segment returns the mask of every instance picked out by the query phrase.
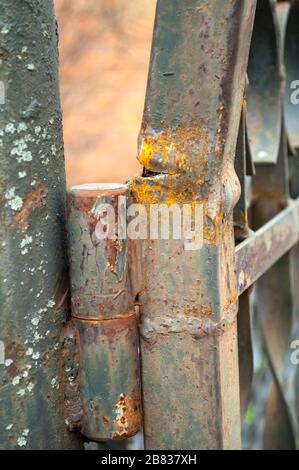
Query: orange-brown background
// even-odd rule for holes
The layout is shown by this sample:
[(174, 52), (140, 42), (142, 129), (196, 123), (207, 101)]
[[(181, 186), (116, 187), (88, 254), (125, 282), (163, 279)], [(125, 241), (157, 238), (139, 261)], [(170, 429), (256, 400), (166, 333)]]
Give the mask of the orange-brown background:
[(67, 180), (68, 186), (79, 183), (101, 181), (124, 181), (140, 171), (140, 166), (136, 159), (137, 138), (142, 116), (156, 0), (55, 0), (55, 5), (60, 37), (60, 78), (61, 96), (64, 120), (64, 133)]

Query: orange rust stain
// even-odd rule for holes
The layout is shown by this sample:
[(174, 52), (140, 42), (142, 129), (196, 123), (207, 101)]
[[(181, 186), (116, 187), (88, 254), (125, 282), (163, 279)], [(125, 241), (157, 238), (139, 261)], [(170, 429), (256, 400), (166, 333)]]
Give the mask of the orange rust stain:
[(143, 204), (159, 204), (164, 203), (168, 205), (188, 203), (190, 204), (203, 203), (203, 200), (199, 201), (199, 197), (197, 193), (198, 187), (194, 182), (191, 182), (186, 179), (179, 178), (176, 180), (171, 176), (165, 176), (162, 181), (157, 178), (149, 178), (135, 177), (132, 181), (130, 187), (136, 203)]
[[(130, 312), (126, 315), (119, 316), (118, 318), (102, 320), (95, 322), (100, 326), (101, 330), (102, 337), (112, 337), (121, 333), (125, 331), (135, 330), (137, 326), (136, 321), (136, 316), (135, 312)], [(89, 322), (92, 323), (92, 321)]]
[(115, 409), (116, 417), (114, 421), (114, 425), (115, 431), (113, 434), (113, 439), (117, 439), (121, 440), (131, 436), (135, 434), (140, 430), (141, 424), (140, 399), (140, 395), (135, 393), (133, 397), (129, 397), (123, 393), (119, 395), (119, 399), (114, 408)]
[(205, 165), (209, 152), (209, 143), (207, 131), (196, 127), (188, 128), (179, 127), (174, 131), (167, 129), (155, 135), (146, 135), (141, 145), (138, 157), (139, 162), (147, 169), (165, 171), (169, 174), (181, 173), (187, 170), (194, 170)]
[(45, 205), (45, 198), (48, 192), (47, 186), (41, 185), (35, 190), (29, 193), (26, 197), (22, 208), (15, 216), (14, 220), (17, 225), (21, 227), (22, 230), (27, 230), (29, 223), (29, 219), (32, 211), (36, 209), (41, 208)]
[(207, 299), (202, 299), (202, 302), (206, 302), (205, 304), (203, 303), (200, 307), (196, 306), (189, 306), (189, 305), (184, 308), (184, 315), (187, 317), (207, 318), (211, 317), (213, 313), (211, 305), (207, 305)]
[(124, 243), (122, 240), (110, 239), (109, 238), (106, 240), (105, 249), (105, 256), (107, 260), (107, 265), (108, 269), (114, 272), (117, 260), (118, 253), (120, 253), (124, 248)]
[(159, 191), (161, 191), (161, 186), (158, 182), (154, 184), (148, 182), (146, 178), (135, 177), (132, 181), (130, 186), (131, 190), (134, 194), (136, 202), (139, 203), (143, 203), (154, 204), (160, 202), (159, 195)]
[(204, 241), (212, 245), (217, 245), (219, 238), (222, 225), (222, 220), (223, 214), (221, 210), (217, 213), (216, 217), (213, 219), (210, 217), (208, 212), (204, 209), (204, 231), (203, 235), (204, 237)]

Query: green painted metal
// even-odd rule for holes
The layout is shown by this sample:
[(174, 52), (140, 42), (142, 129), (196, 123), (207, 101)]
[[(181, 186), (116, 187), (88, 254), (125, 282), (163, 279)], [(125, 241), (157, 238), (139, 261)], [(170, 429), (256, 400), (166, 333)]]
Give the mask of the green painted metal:
[(59, 357), (61, 328), (66, 319), (68, 304), (64, 302), (66, 291), (65, 275), (66, 265), (65, 230), (65, 185), (63, 147), (58, 85), (57, 56), (57, 32), (51, 0), (20, 1), (16, 0), (1, 0), (0, 51), (1, 56), (0, 77), (5, 87), (5, 103), (0, 106), (1, 140), (0, 188), (1, 208), (0, 245), (1, 255), (0, 289), (0, 339), (5, 345), (5, 363), (0, 365), (0, 445), (2, 449), (71, 449), (83, 447), (81, 437), (67, 431), (63, 415), (63, 393), (59, 387), (60, 377)]
[(146, 177), (135, 178), (131, 184), (132, 193), (137, 202), (149, 205), (153, 203), (203, 204), (204, 216), (204, 245), (200, 250), (186, 251), (183, 240), (153, 240), (144, 243), (145, 290), (141, 295), (141, 346), (145, 441), (147, 449), (224, 449), (240, 447), (240, 415), (236, 315), (238, 307), (238, 298), (234, 273), (234, 246), (232, 210), (239, 197), (239, 184), (234, 171), (234, 159), (246, 77), (246, 68), (255, 7), (255, 1), (234, 1), (164, 0), (158, 2), (144, 115), (139, 141), (139, 161), (144, 165)]

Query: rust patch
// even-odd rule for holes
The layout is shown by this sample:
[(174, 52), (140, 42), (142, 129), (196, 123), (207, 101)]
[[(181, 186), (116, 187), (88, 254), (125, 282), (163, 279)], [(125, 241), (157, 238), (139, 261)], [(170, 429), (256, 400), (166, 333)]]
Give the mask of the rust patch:
[(115, 405), (115, 410), (116, 418), (114, 421), (114, 425), (115, 431), (113, 434), (113, 439), (119, 440), (124, 439), (135, 434), (139, 431), (141, 423), (140, 420), (140, 395), (130, 398), (123, 393), (120, 394), (118, 402)]
[(174, 130), (166, 129), (159, 133), (147, 131), (142, 141), (138, 157), (139, 162), (148, 170), (163, 172), (170, 174), (182, 173), (188, 171), (197, 171), (206, 165), (209, 152), (209, 136), (207, 130), (196, 127), (187, 128), (179, 127)]
[(118, 240), (111, 239), (107, 238), (105, 245), (105, 256), (108, 262), (108, 268), (112, 271), (114, 271), (117, 259), (118, 250), (121, 249), (121, 245)]
[(89, 321), (89, 323), (99, 327), (101, 330), (101, 335), (109, 337), (110, 336), (114, 336), (124, 331), (129, 331), (133, 328), (136, 328), (136, 317), (135, 312), (130, 312), (129, 314), (121, 316), (117, 318), (109, 320)]
[(35, 190), (29, 193), (26, 197), (22, 208), (15, 216), (14, 220), (17, 225), (20, 226), (23, 231), (27, 230), (30, 216), (32, 211), (36, 209), (41, 208), (45, 205), (45, 198), (48, 192), (48, 188), (42, 184)]
[(18, 344), (13, 342), (7, 345), (5, 349), (5, 359), (9, 359), (13, 362), (6, 368), (7, 372), (10, 377), (13, 377), (18, 373), (19, 361), (24, 357), (25, 353), (25, 348), (22, 344)]

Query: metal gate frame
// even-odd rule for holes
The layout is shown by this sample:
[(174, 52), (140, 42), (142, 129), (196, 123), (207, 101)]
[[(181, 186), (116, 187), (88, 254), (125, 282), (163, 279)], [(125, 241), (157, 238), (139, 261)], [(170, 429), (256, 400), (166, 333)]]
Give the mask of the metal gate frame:
[[(297, 297), (299, 224), (298, 159), (296, 134), (288, 105), (290, 85), (294, 79), (293, 45), (293, 18), (299, 18), (299, 2), (273, 2), (269, 0), (158, 0), (145, 105), (137, 155), (145, 171), (125, 186), (72, 188), (68, 196), (68, 214), (72, 320), (68, 318), (66, 306), (67, 290), (59, 275), (66, 268), (64, 241), (64, 189), (60, 110), (57, 89), (56, 34), (51, 1), (20, 4), (4, 0), (4, 16), (1, 78), (9, 83), (4, 111), (2, 189), (5, 212), (2, 237), (3, 308), (0, 318), (6, 360), (1, 366), (1, 423), (0, 440), (2, 448), (81, 448), (80, 433), (95, 441), (124, 439), (140, 430), (142, 415), (146, 449), (237, 449), (241, 447), (241, 421), (248, 406), (253, 369), (250, 318), (250, 288), (256, 283), (255, 302), (273, 382), (266, 406), (264, 440), (265, 448), (283, 449), (296, 447), (295, 411), (289, 407), (284, 374), (286, 352), (290, 349), (291, 330), (299, 311)], [(122, 195), (149, 209), (152, 204), (203, 205), (203, 248), (186, 252), (183, 240), (146, 240), (140, 243), (96, 241), (92, 233), (104, 214), (94, 208), (109, 202), (114, 206)], [(44, 280), (37, 276), (33, 290), (28, 283), (29, 271), (34, 276), (51, 252)], [(45, 239), (30, 252), (30, 245), (39, 233)], [(138, 321), (140, 342), (141, 384), (139, 377)], [(27, 272), (26, 286), (19, 273)], [(250, 198), (247, 175), (251, 175)], [(10, 28), (17, 21), (17, 30)], [(19, 415), (15, 423), (15, 409)]]

